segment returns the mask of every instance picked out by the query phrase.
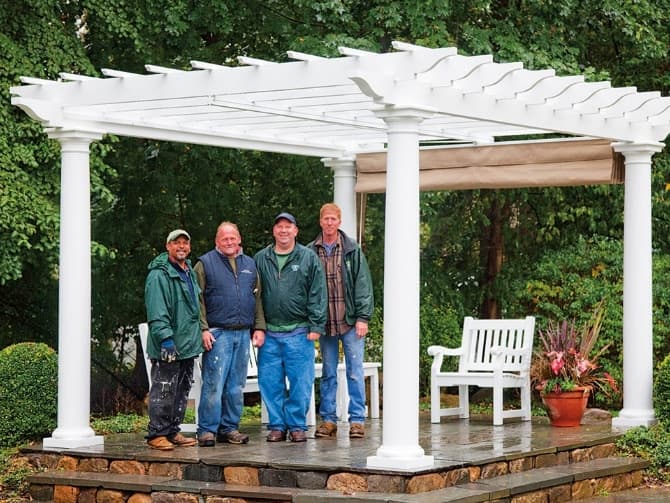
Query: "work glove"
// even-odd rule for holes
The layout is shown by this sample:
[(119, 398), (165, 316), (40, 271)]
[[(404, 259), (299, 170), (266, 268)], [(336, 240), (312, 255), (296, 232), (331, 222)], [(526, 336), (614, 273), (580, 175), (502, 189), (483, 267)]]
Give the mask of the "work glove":
[(176, 347), (172, 338), (168, 338), (161, 341), (161, 346), (160, 357), (162, 361), (169, 363), (176, 361), (177, 355)]

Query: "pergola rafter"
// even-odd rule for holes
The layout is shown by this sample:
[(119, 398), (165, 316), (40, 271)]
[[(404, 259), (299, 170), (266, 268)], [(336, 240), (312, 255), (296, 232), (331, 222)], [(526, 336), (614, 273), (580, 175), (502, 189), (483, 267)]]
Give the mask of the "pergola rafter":
[[(502, 163), (499, 145), (508, 153), (519, 143), (534, 151), (536, 146), (518, 139), (526, 135), (582, 139), (595, 138), (599, 154), (566, 161), (563, 183), (570, 184), (582, 166), (600, 162), (604, 139), (605, 161), (611, 161), (611, 147), (625, 156), (624, 316), (624, 407), (616, 421), (621, 427), (655, 422), (652, 404), (651, 241), (651, 158), (670, 131), (670, 99), (655, 92), (638, 92), (635, 87), (613, 88), (609, 82), (585, 82), (584, 76), (557, 76), (552, 69), (530, 70), (518, 62), (496, 63), (491, 55), (464, 56), (452, 47), (433, 49), (394, 41), (395, 52), (380, 54), (344, 47), (338, 48), (342, 57), (328, 58), (288, 51), (289, 62), (279, 63), (240, 55), (236, 67), (191, 60), (191, 70), (146, 65), (147, 76), (104, 68), (100, 78), (62, 73), (58, 82), (22, 76), (22, 86), (11, 87), (12, 102), (42, 124), (50, 137), (60, 141), (62, 154), (60, 299), (59, 304), (59, 425), (44, 445), (71, 447), (100, 443), (88, 424), (90, 361), (90, 260), (89, 145), (105, 134), (320, 157), (334, 172), (334, 199), (343, 209), (343, 229), (355, 234), (356, 154), (385, 155), (382, 185), (386, 193), (384, 308), (384, 442), (367, 465), (381, 468), (418, 469), (433, 464), (418, 443), (419, 253), (419, 146), (451, 145), (443, 155), (462, 154), (465, 164), (443, 162), (442, 170), (477, 168), (479, 176), (497, 177), (499, 186), (509, 184), (498, 168), (505, 164), (522, 173), (524, 160), (514, 154)], [(546, 168), (547, 156), (569, 144), (566, 140), (543, 144), (536, 171)], [(481, 145), (471, 152), (452, 144)], [(455, 186), (472, 187), (472, 181), (455, 180)], [(595, 142), (572, 142), (571, 149)], [(434, 158), (434, 152), (425, 151), (421, 158)], [(484, 179), (473, 186), (492, 186)]]

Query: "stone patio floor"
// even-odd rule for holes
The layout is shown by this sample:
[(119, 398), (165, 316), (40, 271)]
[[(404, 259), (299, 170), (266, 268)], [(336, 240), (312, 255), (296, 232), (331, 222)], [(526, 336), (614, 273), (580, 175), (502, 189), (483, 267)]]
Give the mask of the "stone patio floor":
[[(106, 436), (104, 446), (74, 449), (68, 452), (120, 459), (155, 460), (164, 458), (175, 461), (217, 464), (271, 465), (278, 468), (294, 469), (339, 470), (345, 469), (368, 472), (375, 471), (366, 467), (366, 457), (375, 455), (377, 449), (382, 443), (382, 419), (366, 420), (366, 436), (362, 439), (349, 439), (347, 423), (338, 423), (339, 431), (336, 439), (315, 439), (313, 427), (308, 432), (308, 441), (304, 443), (269, 443), (265, 441), (266, 429), (259, 424), (245, 424), (240, 429), (251, 436), (247, 445), (218, 444), (212, 448), (197, 447), (176, 449), (172, 451), (158, 451), (148, 448), (141, 434), (119, 434)], [(566, 450), (614, 441), (620, 435), (607, 424), (583, 426), (575, 428), (559, 428), (550, 426), (545, 418), (536, 418), (527, 422), (518, 421), (508, 422), (501, 426), (493, 426), (490, 417), (472, 417), (468, 420), (444, 419), (438, 424), (431, 424), (428, 414), (421, 413), (419, 424), (419, 443), (427, 455), (435, 456), (434, 467), (417, 473), (434, 471), (438, 469), (484, 464), (525, 455)], [(37, 444), (27, 450), (43, 451), (41, 445)], [(387, 473), (396, 470), (382, 470)], [(397, 472), (407, 474), (403, 469)]]

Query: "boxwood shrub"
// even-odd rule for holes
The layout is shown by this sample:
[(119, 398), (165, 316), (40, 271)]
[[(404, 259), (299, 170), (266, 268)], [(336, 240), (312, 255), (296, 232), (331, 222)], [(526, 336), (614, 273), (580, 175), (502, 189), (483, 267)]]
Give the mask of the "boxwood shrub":
[(670, 425), (670, 354), (664, 358), (664, 359), (657, 367), (654, 382), (653, 397), (654, 395), (654, 407), (658, 420), (666, 425)]
[(56, 427), (58, 366), (57, 353), (44, 343), (20, 343), (4, 348), (0, 353), (0, 447), (10, 447), (19, 445), (29, 440), (37, 439), (49, 434)]

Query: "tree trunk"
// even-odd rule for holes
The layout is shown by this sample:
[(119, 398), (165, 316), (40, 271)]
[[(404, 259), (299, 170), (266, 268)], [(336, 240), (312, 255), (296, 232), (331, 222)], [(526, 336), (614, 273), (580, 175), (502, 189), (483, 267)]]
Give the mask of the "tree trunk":
[(504, 257), (504, 238), (502, 229), (504, 218), (505, 208), (498, 197), (493, 197), (488, 214), (489, 226), (485, 229), (482, 241), (481, 252), (483, 263), (483, 270), (481, 286), (484, 292), (484, 298), (481, 306), (480, 317), (485, 318), (496, 319), (500, 318), (500, 306), (493, 287), (494, 286), (498, 275), (502, 269)]

